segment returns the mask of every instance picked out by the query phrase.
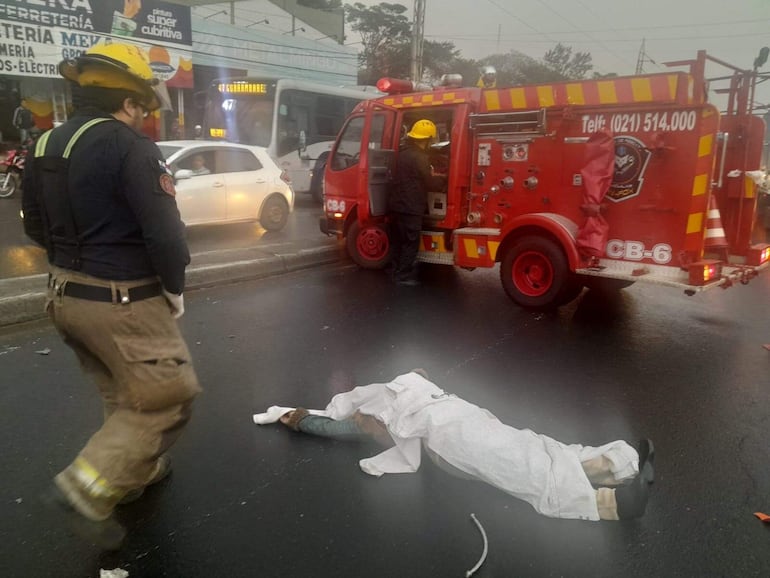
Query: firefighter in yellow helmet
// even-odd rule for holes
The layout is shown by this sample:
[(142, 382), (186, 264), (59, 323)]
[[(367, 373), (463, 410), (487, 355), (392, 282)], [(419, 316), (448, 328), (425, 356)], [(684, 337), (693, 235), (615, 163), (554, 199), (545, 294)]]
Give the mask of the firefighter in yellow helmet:
[(482, 88), (495, 88), (497, 84), (497, 74), (496, 69), (492, 66), (487, 65), (487, 66), (482, 67), (480, 77), (477, 83), (477, 87)]
[(192, 401), (200, 390), (188, 349), (175, 320), (184, 313), (183, 296), (185, 269), (190, 260), (184, 229), (175, 200), (174, 181), (156, 144), (139, 132), (144, 118), (161, 105), (158, 89), (146, 56), (138, 47), (122, 44), (99, 44), (75, 59), (61, 62), (59, 72), (72, 83), (75, 112), (66, 123), (40, 136), (24, 176), (23, 206), (25, 233), (46, 249), (50, 263), (46, 311), (66, 344), (72, 348), (84, 373), (96, 382), (104, 407), (104, 422), (71, 464), (56, 476), (49, 496), (89, 539), (108, 549), (118, 547), (125, 533), (112, 514), (117, 505), (140, 497), (145, 487), (163, 479), (171, 469), (166, 452), (179, 436), (191, 413)]
[(391, 219), (390, 233), (391, 249), (391, 258), (394, 282), (401, 285), (418, 285), (416, 262), (423, 216), (427, 209), (427, 192), (432, 191), (440, 191), (444, 189), (446, 182), (444, 177), (433, 175), (428, 154), (428, 147), (438, 134), (435, 124), (426, 118), (415, 122), (407, 135), (407, 145), (398, 155), (394, 186), (389, 197), (388, 206)]

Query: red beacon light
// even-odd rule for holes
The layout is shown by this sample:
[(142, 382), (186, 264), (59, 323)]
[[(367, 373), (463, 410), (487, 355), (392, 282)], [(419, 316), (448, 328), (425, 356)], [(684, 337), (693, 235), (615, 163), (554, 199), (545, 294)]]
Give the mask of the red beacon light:
[(400, 79), (386, 77), (380, 79), (376, 84), (376, 86), (379, 91), (390, 95), (425, 91), (429, 91), (433, 89), (433, 87), (427, 84), (421, 83), (416, 83), (410, 80)]
[(377, 89), (382, 92), (388, 94), (397, 94), (413, 92), (416, 90), (413, 81), (401, 79), (397, 79), (385, 77), (380, 79), (376, 84)]

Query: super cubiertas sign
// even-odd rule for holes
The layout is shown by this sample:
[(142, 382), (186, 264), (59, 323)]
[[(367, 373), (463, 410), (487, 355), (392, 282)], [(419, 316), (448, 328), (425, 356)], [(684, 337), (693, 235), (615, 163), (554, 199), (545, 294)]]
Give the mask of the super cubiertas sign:
[(107, 40), (136, 43), (149, 52), (152, 67), (158, 77), (168, 81), (174, 78), (181, 69), (186, 78), (172, 84), (176, 86), (192, 86), (191, 59), (192, 38), (189, 7), (153, 0), (0, 0), (0, 74), (39, 77), (58, 77), (58, 63), (63, 59), (76, 57), (93, 45)]

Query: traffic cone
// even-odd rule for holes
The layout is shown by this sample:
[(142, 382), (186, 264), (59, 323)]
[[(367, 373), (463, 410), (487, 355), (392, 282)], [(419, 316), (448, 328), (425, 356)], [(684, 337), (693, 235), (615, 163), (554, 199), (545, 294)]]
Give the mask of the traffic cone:
[(717, 203), (716, 197), (712, 194), (709, 199), (706, 223), (706, 227), (704, 243), (704, 252), (717, 253), (723, 260), (727, 260), (729, 246), (723, 226), (719, 209)]

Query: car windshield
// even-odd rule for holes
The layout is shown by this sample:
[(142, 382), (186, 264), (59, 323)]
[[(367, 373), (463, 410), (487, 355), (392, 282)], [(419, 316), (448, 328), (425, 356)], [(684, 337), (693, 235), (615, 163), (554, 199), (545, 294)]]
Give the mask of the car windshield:
[(175, 153), (184, 148), (180, 146), (166, 145), (157, 143), (160, 150), (165, 160), (169, 159), (174, 153)]

